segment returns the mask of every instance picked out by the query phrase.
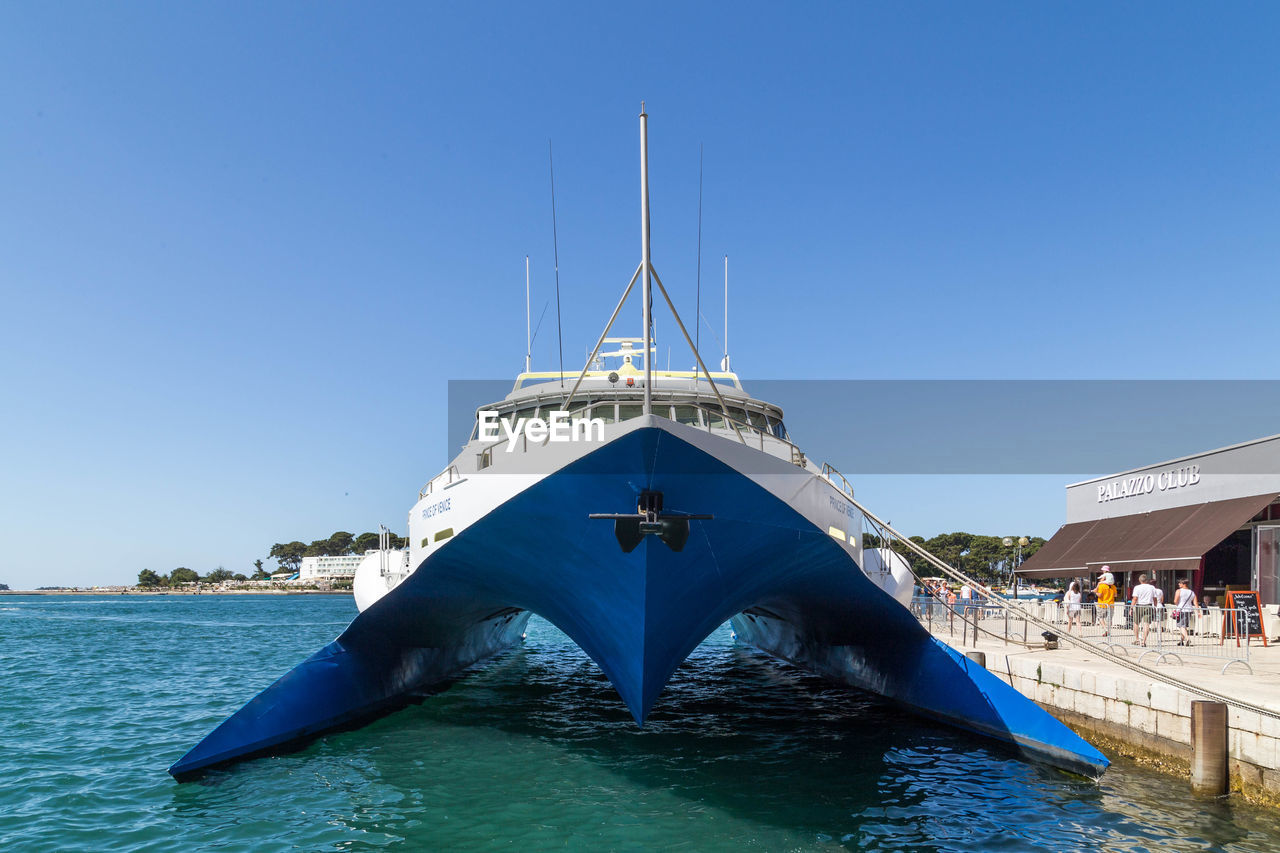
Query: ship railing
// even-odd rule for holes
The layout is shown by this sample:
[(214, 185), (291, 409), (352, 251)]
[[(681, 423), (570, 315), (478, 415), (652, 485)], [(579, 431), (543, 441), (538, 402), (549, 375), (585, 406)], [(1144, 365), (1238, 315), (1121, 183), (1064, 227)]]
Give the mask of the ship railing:
[[(847, 495), (851, 497), (855, 494), (852, 486), (846, 478), (833, 466), (829, 463), (824, 462), (821, 470), (822, 476)], [(839, 482), (835, 482), (838, 478)]]
[(419, 497), (420, 501), (429, 495), (437, 488), (442, 488), (462, 480), (463, 479), (458, 468), (455, 464), (450, 464), (445, 470), (431, 479), (420, 490)]
[(791, 461), (801, 467), (805, 466), (805, 458), (803, 452), (797, 445), (767, 429), (763, 429), (748, 421), (744, 421), (730, 415), (717, 405), (705, 404), (697, 401), (680, 403), (676, 405), (689, 405), (704, 412), (705, 425), (696, 425), (701, 429), (705, 429), (709, 434), (715, 429), (725, 428), (713, 425), (713, 419), (718, 419), (757, 438), (759, 449), (763, 451), (766, 447), (766, 442), (774, 442), (788, 448)]
[[(497, 449), (511, 443), (511, 438), (502, 438), (482, 448), (477, 455), (477, 470), (483, 470), (490, 467), (494, 464), (494, 455)], [(517, 438), (515, 447), (522, 453), (527, 453), (529, 449), (529, 441), (527, 433), (521, 431)], [(545, 446), (550, 439), (544, 439), (540, 441), (535, 441), (535, 446)]]
[[(767, 429), (763, 429), (749, 422), (738, 419), (715, 407), (695, 401), (681, 401), (676, 403), (662, 405), (688, 406), (702, 411), (705, 416), (700, 424), (684, 424), (711, 433), (718, 429), (727, 431), (731, 426), (736, 426), (740, 434), (745, 432), (753, 436), (761, 451), (765, 451), (768, 443), (786, 448), (791, 462), (803, 468), (807, 463), (804, 453), (797, 445)], [(493, 465), (495, 452), (512, 441), (508, 436), (484, 446), (477, 454), (477, 468), (483, 470)], [(528, 452), (529, 446), (527, 435), (523, 430), (517, 438), (517, 449), (521, 452)], [(845, 484), (851, 496), (852, 489), (845, 480)]]

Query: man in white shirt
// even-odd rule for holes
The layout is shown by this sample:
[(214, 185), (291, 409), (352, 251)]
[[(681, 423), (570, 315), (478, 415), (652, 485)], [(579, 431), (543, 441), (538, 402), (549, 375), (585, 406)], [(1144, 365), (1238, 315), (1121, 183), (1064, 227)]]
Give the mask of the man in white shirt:
[[(1135, 644), (1146, 646), (1148, 636), (1155, 613), (1158, 591), (1156, 587), (1148, 583), (1147, 576), (1144, 574), (1139, 576), (1139, 581), (1132, 591), (1131, 596), (1131, 606), (1133, 614), (1133, 624), (1135, 636)], [(1139, 629), (1140, 625), (1142, 630), (1139, 638)]]

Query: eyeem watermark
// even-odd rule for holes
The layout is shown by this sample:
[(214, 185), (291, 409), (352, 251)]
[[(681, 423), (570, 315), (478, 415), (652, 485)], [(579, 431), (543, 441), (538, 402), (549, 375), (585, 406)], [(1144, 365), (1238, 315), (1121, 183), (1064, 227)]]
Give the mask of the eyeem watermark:
[(604, 422), (603, 418), (572, 418), (570, 412), (561, 410), (549, 412), (547, 418), (518, 418), (513, 421), (510, 417), (502, 417), (495, 410), (479, 410), (478, 415), (478, 438), (483, 441), (495, 441), (505, 437), (507, 441), (506, 453), (514, 452), (517, 437), (523, 434), (528, 441), (542, 443), (546, 441), (557, 442), (604, 442)]

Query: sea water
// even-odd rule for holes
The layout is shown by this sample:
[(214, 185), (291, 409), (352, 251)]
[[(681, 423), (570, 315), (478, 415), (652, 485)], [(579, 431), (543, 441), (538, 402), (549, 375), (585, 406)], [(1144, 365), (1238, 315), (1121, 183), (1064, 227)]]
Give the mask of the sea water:
[(340, 631), (356, 613), (349, 597), (52, 597), (0, 597), (0, 845), (6, 850), (596, 850), (847, 849), (937, 851), (1259, 851), (1280, 849), (1280, 816), (1237, 800), (1193, 801), (1186, 782), (1118, 760), (1098, 784), (1019, 760), (998, 746), (911, 717), (871, 696), (848, 691), (735, 644), (726, 626), (717, 631), (676, 672), (641, 731), (597, 667), (558, 630), (535, 617), (524, 643), (423, 701), (357, 730), (327, 736), (294, 753), (246, 762), (188, 783), (174, 783), (165, 769), (230, 713)]

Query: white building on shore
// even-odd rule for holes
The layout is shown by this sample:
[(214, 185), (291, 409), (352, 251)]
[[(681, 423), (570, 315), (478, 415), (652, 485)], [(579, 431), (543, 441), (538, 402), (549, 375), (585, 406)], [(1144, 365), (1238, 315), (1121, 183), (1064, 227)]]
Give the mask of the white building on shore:
[(300, 566), (298, 579), (299, 583), (319, 581), (329, 581), (341, 579), (354, 579), (356, 571), (365, 555), (322, 556), (303, 557)]

